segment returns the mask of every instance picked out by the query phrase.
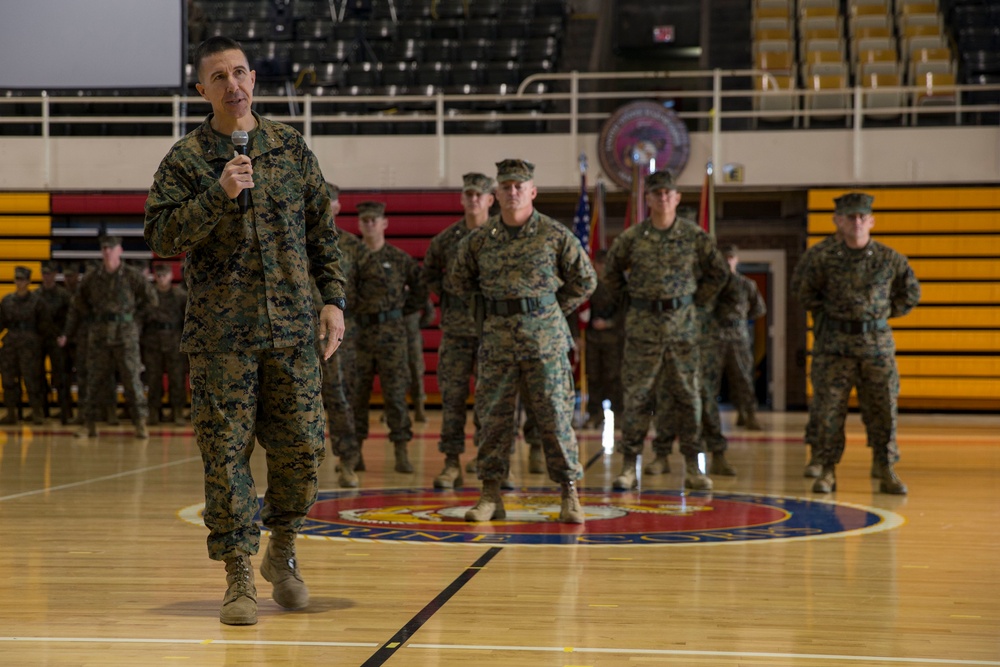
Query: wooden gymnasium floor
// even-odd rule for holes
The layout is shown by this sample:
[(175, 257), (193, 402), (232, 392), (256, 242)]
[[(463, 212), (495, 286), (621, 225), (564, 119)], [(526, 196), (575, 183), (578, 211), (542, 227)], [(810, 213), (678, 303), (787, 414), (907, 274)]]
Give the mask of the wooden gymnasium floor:
[[(103, 427), (97, 440), (74, 440), (68, 427), (5, 427), (0, 434), (0, 665), (337, 665), (591, 667), (643, 665), (840, 667), (850, 665), (1000, 665), (1000, 416), (904, 415), (900, 418), (901, 476), (911, 489), (907, 497), (882, 496), (868, 477), (869, 458), (857, 416), (850, 418), (848, 446), (835, 495), (816, 497), (803, 477), (802, 414), (763, 414), (764, 432), (746, 433), (727, 424), (738, 478), (716, 478), (715, 494), (681, 494), (681, 456), (673, 454), (673, 474), (643, 478), (640, 494), (609, 491), (621, 459), (603, 453), (601, 433), (581, 432), (582, 460), (587, 461), (584, 501), (595, 514), (582, 529), (545, 522), (546, 510), (559, 501), (545, 477), (527, 474), (527, 451), (519, 442), (512, 465), (522, 490), (508, 493), (508, 507), (520, 512), (502, 526), (473, 527), (452, 519), (476, 499), (474, 480), (460, 494), (429, 491), (443, 460), (436, 450), (440, 412), (430, 411), (431, 423), (416, 426), (413, 475), (394, 474), (384, 427), (374, 420), (361, 493), (339, 493), (332, 458), (321, 469), (321, 532), (351, 507), (365, 528), (329, 528), (326, 536), (300, 539), (297, 552), (313, 601), (305, 612), (283, 612), (270, 599), (270, 586), (258, 576), (260, 623), (250, 627), (221, 626), (216, 615), (225, 586), (223, 566), (207, 559), (197, 510), (203, 500), (200, 458), (189, 428), (156, 427), (148, 443), (135, 442), (128, 427)], [(525, 526), (553, 544), (518, 544), (507, 535)], [(799, 528), (783, 530), (773, 512), (805, 521)]]

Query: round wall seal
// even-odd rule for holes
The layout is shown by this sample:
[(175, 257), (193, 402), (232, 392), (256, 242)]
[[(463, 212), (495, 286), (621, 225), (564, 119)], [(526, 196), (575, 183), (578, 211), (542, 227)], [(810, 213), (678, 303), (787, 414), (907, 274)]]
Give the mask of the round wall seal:
[[(504, 494), (506, 520), (481, 523), (465, 523), (464, 514), (479, 498), (478, 490), (447, 492), (424, 489), (375, 489), (323, 491), (307, 518), (302, 534), (309, 537), (342, 540), (396, 541), (442, 544), (691, 546), (827, 538), (887, 530), (903, 524), (903, 517), (888, 511), (836, 502), (751, 493), (650, 491), (621, 493), (582, 489), (580, 494), (587, 521), (584, 525), (559, 524), (560, 496), (558, 488), (527, 488)], [(182, 510), (182, 516), (193, 523), (201, 523), (201, 504)]]
[(626, 104), (614, 112), (603, 125), (599, 138), (598, 153), (602, 168), (615, 183), (625, 189), (631, 189), (633, 165), (637, 162), (645, 164), (654, 157), (656, 170), (669, 170), (677, 177), (686, 165), (690, 151), (690, 140), (686, 125), (673, 111), (656, 102), (640, 101)]

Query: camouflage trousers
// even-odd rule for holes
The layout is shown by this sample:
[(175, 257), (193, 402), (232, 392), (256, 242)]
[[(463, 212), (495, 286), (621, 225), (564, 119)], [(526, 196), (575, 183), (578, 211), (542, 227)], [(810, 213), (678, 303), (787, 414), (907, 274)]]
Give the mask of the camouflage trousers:
[[(720, 413), (717, 398), (721, 387), (722, 367), (718, 349), (713, 340), (712, 345), (701, 345), (700, 350), (700, 390), (702, 407), (701, 418), (701, 440), (706, 451), (716, 453), (726, 452), (729, 442), (722, 433)], [(666, 409), (656, 411), (655, 418), (656, 433), (651, 447), (656, 454), (665, 456), (671, 453), (678, 428), (674, 422), (677, 412), (673, 409), (672, 398), (666, 397)]]
[(813, 447), (813, 459), (824, 465), (835, 465), (840, 462), (845, 446), (845, 425), (851, 388), (859, 388), (859, 404), (863, 405), (862, 413), (874, 459), (883, 462), (896, 462), (899, 456), (896, 440), (897, 416), (897, 400), (899, 392), (899, 377), (894, 355), (884, 355), (869, 357), (847, 357), (820, 354), (812, 359), (812, 377), (814, 388), (814, 403), (809, 414), (815, 417), (816, 441)]
[[(60, 408), (61, 416), (65, 419), (72, 409), (71, 387), (70, 378), (67, 367), (68, 352), (64, 347), (60, 347), (54, 338), (43, 340), (42, 347), (42, 375), (44, 379), (44, 359), (48, 356), (51, 373), (51, 380), (48, 384), (57, 392), (57, 401)], [(45, 390), (47, 403), (49, 391)]]
[(544, 451), (549, 477), (558, 484), (580, 479), (584, 473), (579, 460), (578, 445), (572, 423), (575, 399), (572, 367), (566, 354), (562, 351), (537, 359), (512, 360), (505, 355), (494, 362), (485, 354), (481, 355), (476, 387), (476, 412), (481, 424), (478, 458), (478, 475), (481, 480), (500, 481), (506, 477), (516, 431), (516, 406), (519, 393), (536, 426), (538, 439)]
[(407, 335), (407, 364), (409, 371), (409, 380), (408, 393), (412, 404), (422, 403), (426, 400), (424, 384), (425, 368), (425, 363), (423, 355), (424, 343), (420, 325), (421, 314), (420, 311), (404, 316)]
[(740, 411), (746, 414), (756, 413), (757, 402), (753, 379), (754, 371), (754, 361), (748, 338), (744, 337), (738, 340), (717, 340), (717, 353), (720, 366), (720, 386), (722, 373), (727, 376), (734, 406)]
[[(817, 375), (817, 369), (814, 363), (810, 372), (810, 379), (814, 388), (813, 392), (814, 397), (808, 408), (808, 418), (803, 439), (804, 443), (814, 448), (819, 444), (818, 429), (818, 421), (816, 415), (816, 406), (817, 402), (815, 396), (818, 390), (827, 385), (827, 379)], [(869, 388), (867, 384), (854, 387), (857, 393), (860, 416), (867, 432), (868, 432), (870, 406), (872, 403), (867, 394)], [(839, 435), (839, 446), (842, 450), (846, 441), (845, 435), (842, 431)], [(820, 374), (829, 370), (829, 366), (821, 364), (819, 370)], [(865, 446), (871, 448), (872, 437), (869, 432)]]
[(0, 349), (0, 373), (7, 409), (16, 411), (22, 395), (21, 384), (23, 380), (32, 409), (42, 411), (45, 400), (45, 381), (42, 362), (42, 349), (40, 337), (33, 333), (28, 335), (9, 332)]
[[(465, 452), (465, 427), (467, 420), (467, 403), (470, 393), (470, 379), (475, 376), (479, 345), (479, 339), (474, 336), (462, 336), (450, 334), (445, 330), (439, 349), (439, 358), (437, 372), (438, 384), (441, 392), (442, 410), (441, 438), (439, 442), (439, 451), (447, 455), (459, 455)], [(480, 423), (474, 410), (473, 415), (476, 437), (480, 431)]]
[(603, 341), (592, 340), (588, 335), (585, 342), (585, 358), (588, 398), (586, 409), (589, 417), (599, 422), (603, 421), (604, 417), (602, 402), (609, 399), (613, 410), (621, 412), (623, 405), (621, 374), (622, 366), (622, 347), (619, 340)]
[(191, 353), (192, 422), (204, 465), (206, 502), (203, 517), (210, 534), (207, 540), (209, 557), (217, 561), (241, 554), (253, 555), (259, 550), (260, 530), (254, 519), (258, 509), (258, 498), (250, 462), (256, 438), (264, 450), (267, 467), (267, 488), (260, 516), (263, 525), (273, 531), (297, 534), (318, 495), (318, 469), (325, 455), (324, 422), (319, 362), (313, 345), (241, 352)]
[[(326, 415), (332, 451), (337, 457), (353, 456), (359, 452), (359, 446), (356, 432), (353, 408), (348, 400), (342, 366), (341, 348), (339, 348), (329, 359), (321, 360), (322, 380), (322, 399)], [(325, 345), (325, 341), (319, 341), (317, 347), (318, 354)]]
[(164, 391), (163, 377), (166, 373), (169, 402), (175, 415), (181, 410), (187, 402), (186, 375), (186, 355), (178, 349), (164, 349), (154, 340), (143, 347), (143, 360), (145, 368), (148, 391), (147, 399), (150, 411), (159, 411), (162, 407)]
[(141, 357), (138, 339), (126, 339), (123, 343), (109, 345), (104, 337), (92, 331), (88, 338), (87, 365), (87, 391), (82, 413), (86, 422), (94, 422), (105, 416), (109, 386), (113, 388), (116, 369), (122, 383), (126, 399), (131, 409), (131, 416), (134, 423), (145, 423), (148, 416), (148, 405), (141, 377)]
[(669, 344), (626, 338), (622, 376), (624, 388), (624, 414), (621, 439), (618, 444), (620, 452), (629, 456), (637, 456), (641, 454), (653, 413), (674, 424), (674, 430), (680, 441), (680, 452), (686, 456), (693, 456), (704, 451), (701, 436), (702, 405), (700, 375), (700, 351), (697, 345), (686, 342), (673, 342)]
[(390, 441), (394, 443), (408, 443), (412, 438), (411, 422), (406, 403), (406, 393), (410, 378), (407, 363), (408, 354), (405, 327), (401, 319), (387, 322), (360, 327), (356, 343), (356, 373), (353, 403), (356, 433), (359, 443), (367, 439), (369, 431), (369, 406), (375, 375), (379, 377)]

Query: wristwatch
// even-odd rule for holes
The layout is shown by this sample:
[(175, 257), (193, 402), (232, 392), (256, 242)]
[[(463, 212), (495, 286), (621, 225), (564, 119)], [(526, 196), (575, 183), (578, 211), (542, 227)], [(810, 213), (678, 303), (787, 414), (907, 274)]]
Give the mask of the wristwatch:
[(327, 305), (333, 305), (337, 307), (342, 311), (346, 311), (347, 303), (345, 297), (336, 297), (331, 299), (327, 303)]

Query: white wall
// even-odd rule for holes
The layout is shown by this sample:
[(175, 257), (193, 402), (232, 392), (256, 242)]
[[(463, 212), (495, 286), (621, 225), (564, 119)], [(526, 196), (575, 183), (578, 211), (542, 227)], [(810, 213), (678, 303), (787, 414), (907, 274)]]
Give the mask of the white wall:
[[(745, 180), (741, 187), (766, 189), (823, 186), (994, 183), (1000, 179), (1000, 128), (992, 127), (915, 128), (728, 132), (718, 136), (719, 154), (715, 164), (738, 163), (744, 166)], [(578, 154), (585, 150), (591, 161), (590, 183), (600, 175), (596, 149), (597, 135), (543, 135), (351, 136), (313, 137), (312, 144), (328, 179), (347, 189), (429, 189), (454, 187), (466, 171), (492, 172), (494, 162), (511, 156), (536, 162), (536, 183), (543, 189), (575, 190), (579, 187)], [(172, 138), (4, 137), (0, 139), (0, 190), (147, 190), (160, 160), (172, 143)], [(714, 138), (710, 133), (692, 133), (689, 163), (680, 177), (681, 188), (700, 189)]]

